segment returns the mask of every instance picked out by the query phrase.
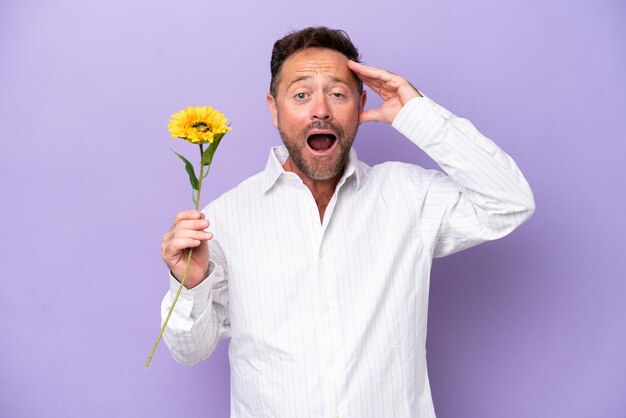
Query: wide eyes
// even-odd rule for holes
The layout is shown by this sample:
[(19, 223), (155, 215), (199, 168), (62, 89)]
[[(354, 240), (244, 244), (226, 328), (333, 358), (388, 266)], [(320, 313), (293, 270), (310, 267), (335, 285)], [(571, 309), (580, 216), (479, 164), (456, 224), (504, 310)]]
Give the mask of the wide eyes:
[(298, 100), (302, 100), (306, 99), (307, 95), (306, 93), (300, 92), (301, 93), (297, 93), (295, 97)]

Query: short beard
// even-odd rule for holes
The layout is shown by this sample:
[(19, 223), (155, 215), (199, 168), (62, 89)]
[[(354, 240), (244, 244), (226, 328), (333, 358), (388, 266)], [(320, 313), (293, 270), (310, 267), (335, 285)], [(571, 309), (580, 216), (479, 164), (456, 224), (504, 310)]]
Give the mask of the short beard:
[[(335, 177), (342, 172), (347, 161), (352, 144), (358, 130), (358, 124), (355, 129), (347, 132), (339, 125), (325, 121), (317, 121), (310, 124), (303, 129), (296, 138), (289, 137), (281, 128), (279, 118), (278, 129), (281, 137), (290, 157), (301, 172), (307, 177), (313, 180), (327, 180)], [(338, 152), (337, 159), (330, 167), (326, 167), (310, 164), (305, 160), (302, 150), (309, 145), (307, 143), (308, 132), (313, 129), (326, 129), (333, 130), (337, 136), (335, 145), (339, 148)], [(302, 147), (297, 147), (298, 141), (302, 141)]]

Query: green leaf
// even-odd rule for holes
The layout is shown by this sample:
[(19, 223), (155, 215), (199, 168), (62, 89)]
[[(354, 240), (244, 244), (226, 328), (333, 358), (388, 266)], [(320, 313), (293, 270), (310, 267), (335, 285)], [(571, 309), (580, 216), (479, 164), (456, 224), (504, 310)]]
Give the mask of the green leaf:
[(199, 186), (199, 182), (196, 176), (193, 166), (186, 158), (172, 150), (185, 164), (185, 170), (187, 171), (191, 185), (194, 190), (198, 190)]
[(222, 134), (217, 137), (216, 137), (212, 143), (210, 143), (208, 148), (203, 152), (201, 160), (201, 164), (204, 166), (209, 166), (211, 165), (214, 154), (220, 141), (223, 136), (223, 134)]
[(203, 152), (201, 160), (201, 164), (204, 166), (210, 166), (212, 162), (213, 157), (223, 137), (225, 136), (226, 132), (224, 132), (214, 138), (213, 142), (209, 144), (209, 147)]

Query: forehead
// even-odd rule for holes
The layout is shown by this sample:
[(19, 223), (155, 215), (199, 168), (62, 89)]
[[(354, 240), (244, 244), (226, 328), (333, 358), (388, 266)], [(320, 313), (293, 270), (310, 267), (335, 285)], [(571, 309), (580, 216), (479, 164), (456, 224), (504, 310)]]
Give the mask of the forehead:
[(323, 78), (327, 77), (344, 81), (349, 84), (356, 83), (352, 74), (347, 65), (348, 58), (340, 52), (334, 50), (323, 48), (311, 48), (299, 51), (288, 58), (283, 65), (281, 70), (279, 82), (279, 89), (281, 85), (287, 86), (293, 80), (305, 77), (318, 78)]

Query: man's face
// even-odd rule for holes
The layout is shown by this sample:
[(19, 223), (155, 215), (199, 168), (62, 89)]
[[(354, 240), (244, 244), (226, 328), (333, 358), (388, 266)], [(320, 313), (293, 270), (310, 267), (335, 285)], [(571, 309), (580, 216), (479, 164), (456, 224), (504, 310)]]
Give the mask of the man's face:
[(285, 61), (279, 74), (276, 97), (268, 93), (267, 102), (273, 117), (274, 126), (278, 129), (291, 158), (301, 173), (313, 180), (325, 180), (335, 177), (341, 173), (347, 160), (348, 154), (357, 132), (359, 123), (359, 114), (363, 109), (366, 98), (365, 91), (359, 94), (355, 77), (347, 66), (348, 58), (334, 50), (319, 48), (301, 50)]

